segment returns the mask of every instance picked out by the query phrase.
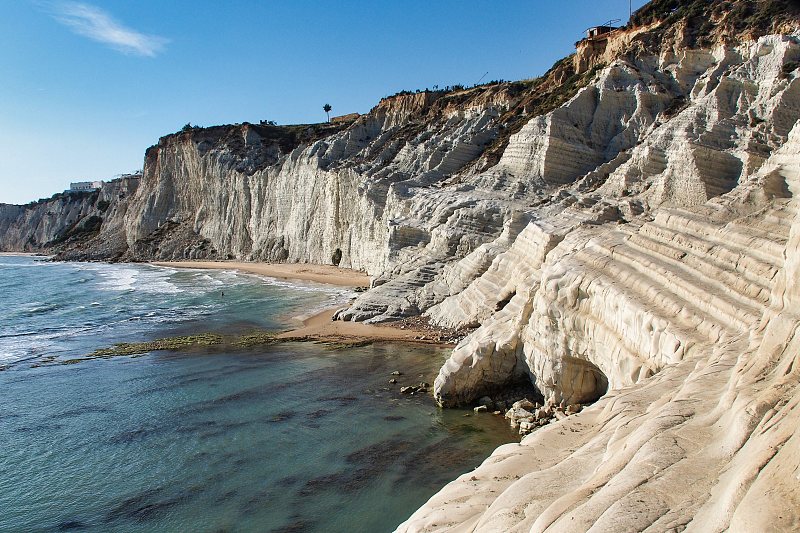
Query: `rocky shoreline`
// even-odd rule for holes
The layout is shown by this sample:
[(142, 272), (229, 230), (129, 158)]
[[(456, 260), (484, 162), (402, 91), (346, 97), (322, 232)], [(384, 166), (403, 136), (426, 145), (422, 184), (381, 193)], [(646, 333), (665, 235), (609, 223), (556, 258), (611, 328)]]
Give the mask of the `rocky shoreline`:
[(413, 316), (389, 322), (386, 324), (401, 330), (408, 330), (417, 332), (413, 340), (428, 341), (455, 346), (471, 333), (474, 328), (450, 328), (432, 323), (428, 317), (420, 316)]

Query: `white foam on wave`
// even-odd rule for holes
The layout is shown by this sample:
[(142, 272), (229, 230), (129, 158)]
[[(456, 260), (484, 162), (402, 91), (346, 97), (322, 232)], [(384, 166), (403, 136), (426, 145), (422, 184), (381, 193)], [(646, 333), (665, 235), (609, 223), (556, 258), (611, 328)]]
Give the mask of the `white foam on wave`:
[(230, 270), (213, 270), (189, 268), (174, 269), (166, 267), (147, 265), (154, 270), (148, 271), (162, 276), (165, 272), (171, 278), (170, 282), (176, 288), (164, 292), (184, 292), (191, 295), (200, 296), (213, 292), (225, 287), (232, 287), (246, 282), (238, 272)]
[(224, 281), (215, 278), (207, 274), (200, 274), (194, 281), (195, 283), (208, 284), (216, 286), (230, 285)]
[(95, 271), (100, 279), (98, 288), (105, 291), (124, 292), (132, 291), (153, 294), (175, 294), (183, 291), (168, 279), (175, 273), (176, 269), (146, 269), (142, 267), (136, 267), (112, 265), (106, 265), (98, 266), (92, 265), (83, 269)]
[(86, 326), (71, 326), (73, 327), (47, 328), (42, 331), (24, 331), (13, 334), (0, 336), (0, 361), (8, 363), (48, 355), (53, 355), (57, 352), (62, 352), (61, 344), (64, 339), (87, 333), (97, 328)]
[[(195, 268), (183, 268), (179, 271), (195, 274), (192, 280), (192, 286), (185, 289), (201, 294), (208, 292), (208, 284), (215, 287), (226, 286), (234, 286), (250, 282), (257, 281), (262, 284), (282, 288), (286, 288), (296, 291), (320, 293), (352, 296), (353, 291), (349, 289), (311, 281), (282, 279), (248, 272), (244, 272), (233, 269), (226, 269), (214, 270)], [(153, 268), (165, 269), (169, 267), (154, 266)], [(174, 268), (171, 272), (177, 272)]]
[(248, 275), (269, 286), (286, 289), (295, 293), (299, 292), (310, 293), (327, 296), (322, 300), (304, 309), (300, 315), (290, 317), (294, 320), (303, 321), (323, 311), (336, 307), (343, 306), (349, 302), (356, 294), (354, 290), (350, 288), (336, 286), (309, 281), (301, 280), (288, 280), (258, 275)]
[(156, 272), (165, 273), (168, 275), (173, 275), (179, 272), (179, 270), (175, 268), (151, 265), (146, 265), (147, 266), (143, 268), (147, 268), (151, 272)]
[(294, 293), (312, 293), (317, 296), (325, 296), (321, 299), (314, 298), (315, 303), (304, 307), (299, 315), (291, 316), (291, 320), (303, 321), (331, 308), (338, 307), (343, 307), (347, 304), (356, 296), (356, 292), (352, 288), (341, 287), (318, 283), (310, 281), (288, 280), (258, 276), (261, 282), (267, 285), (289, 290)]
[(0, 268), (30, 268), (51, 267), (59, 265), (59, 263), (57, 263), (41, 260), (34, 260), (34, 262), (8, 262), (4, 261), (0, 264)]
[(253, 274), (245, 274), (259, 280), (266, 285), (290, 289), (296, 291), (328, 294), (335, 295), (350, 295), (355, 294), (353, 290), (326, 284), (318, 283), (312, 281), (298, 280), (289, 280)]
[(331, 308), (338, 307), (345, 307), (356, 293), (353, 291), (338, 291), (338, 292), (330, 294), (330, 296), (321, 302), (306, 309), (299, 315), (290, 317), (294, 320), (303, 321)]
[(21, 310), (24, 314), (29, 316), (32, 315), (46, 313), (57, 310), (63, 307), (63, 304), (59, 303), (35, 302), (31, 302), (30, 304), (22, 306)]
[(188, 321), (213, 314), (216, 309), (214, 305), (204, 304), (206, 305), (196, 305), (192, 307), (164, 309), (152, 313), (152, 311), (134, 315), (119, 321), (108, 323), (107, 328), (123, 322), (140, 322), (144, 324), (154, 324), (179, 323)]
[(25, 354), (23, 351), (15, 352), (12, 351), (8, 352), (4, 351), (4, 349), (0, 349), (0, 363), (12, 363), (18, 361), (23, 358)]
[(111, 291), (131, 291), (137, 278), (137, 271), (129, 268), (121, 268), (117, 267), (112, 269), (96, 270), (101, 280), (98, 287), (100, 290)]
[(153, 278), (148, 276), (144, 276), (134, 288), (135, 290), (150, 294), (177, 294), (183, 292), (183, 290), (167, 279), (159, 278)]

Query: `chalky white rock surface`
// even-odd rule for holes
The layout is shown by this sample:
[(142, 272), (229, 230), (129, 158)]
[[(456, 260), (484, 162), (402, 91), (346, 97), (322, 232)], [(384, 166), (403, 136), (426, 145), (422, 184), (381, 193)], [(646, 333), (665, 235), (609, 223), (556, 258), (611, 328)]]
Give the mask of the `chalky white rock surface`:
[[(784, 61), (797, 59), (800, 49), (794, 37), (770, 36), (735, 49), (718, 48), (712, 52), (688, 54), (680, 58), (641, 59), (640, 76), (646, 65), (657, 65), (652, 80), (672, 71), (674, 82), (692, 87), (686, 109), (659, 125), (654, 121), (642, 142), (610, 162), (584, 175), (576, 185), (560, 189), (561, 201), (539, 208), (534, 226), (545, 229), (547, 244), (532, 246), (526, 229), (505, 251), (499, 250), (494, 263), (464, 290), (430, 309), (427, 314), (441, 325), (482, 325), (458, 346), (436, 380), (435, 393), (441, 404), (463, 403), (526, 372), (543, 393), (558, 401), (581, 402), (599, 397), (608, 385), (611, 389), (636, 383), (685, 356), (753, 328), (763, 309), (773, 276), (781, 264), (785, 227), (764, 222), (758, 230), (748, 229), (747, 215), (781, 221), (785, 215), (780, 206), (767, 207), (754, 200), (735, 204), (714, 202), (689, 212), (686, 207), (702, 204), (741, 183), (752, 196), (766, 185), (748, 185), (768, 154), (789, 137), (784, 117), (800, 115), (800, 81), (793, 75), (783, 78), (778, 74)], [(753, 116), (770, 117), (757, 125), (771, 129), (758, 145), (752, 143), (759, 133), (745, 126)], [(657, 210), (653, 221), (637, 215), (656, 205), (677, 205), (685, 206)], [(516, 301), (510, 310), (493, 308), (516, 289)], [(616, 216), (633, 222), (616, 228), (597, 225)], [(735, 171), (721, 187), (720, 172), (735, 167)], [(768, 194), (787, 195), (775, 183)], [(526, 128), (510, 143), (520, 142)], [(581, 94), (566, 106), (577, 105)]]
[[(796, 433), (800, 424), (799, 306), (800, 300), (800, 185), (800, 122), (787, 143), (762, 166), (759, 174), (728, 196), (693, 209), (665, 209), (638, 230), (589, 238), (584, 245), (543, 266), (540, 288), (533, 300), (535, 308), (523, 334), (526, 357), (543, 386), (555, 396), (575, 398), (588, 391), (583, 361), (591, 361), (607, 374), (611, 390), (593, 405), (572, 416), (536, 431), (517, 444), (503, 445), (477, 469), (454, 480), (397, 529), (403, 531), (791, 531), (800, 527), (800, 456)], [(787, 183), (793, 198), (762, 197), (765, 185), (779, 178)], [(546, 336), (554, 340), (543, 351)]]

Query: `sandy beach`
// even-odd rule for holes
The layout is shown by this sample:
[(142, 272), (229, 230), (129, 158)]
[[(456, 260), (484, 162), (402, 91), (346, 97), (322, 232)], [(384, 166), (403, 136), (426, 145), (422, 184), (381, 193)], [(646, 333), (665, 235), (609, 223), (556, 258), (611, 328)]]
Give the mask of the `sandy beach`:
[(330, 265), (270, 263), (258, 263), (238, 261), (176, 261), (174, 262), (155, 262), (149, 263), (158, 266), (180, 268), (211, 269), (236, 270), (243, 272), (282, 279), (309, 281), (347, 287), (367, 287), (370, 283), (370, 277), (365, 273), (350, 269), (341, 268)]
[[(286, 340), (311, 340), (320, 342), (343, 343), (354, 343), (380, 341), (393, 341), (432, 344), (443, 346), (448, 344), (439, 341), (428, 332), (406, 326), (372, 325), (356, 322), (333, 321), (332, 317), (340, 307), (323, 310), (307, 318), (296, 328), (279, 334), (278, 338)], [(362, 287), (369, 286), (370, 280), (367, 274), (349, 269), (339, 268), (331, 265), (256, 263), (236, 261), (179, 261), (175, 262), (151, 262), (157, 266), (180, 268), (237, 270), (243, 272), (282, 279), (310, 281), (346, 287)]]
[(340, 321), (333, 321), (332, 318), (338, 308), (324, 310), (304, 320), (300, 327), (278, 334), (277, 338), (285, 340), (310, 340), (322, 342), (345, 343), (354, 343), (376, 341), (395, 341), (433, 344), (443, 346), (448, 344), (436, 341), (429, 333), (404, 326), (404, 329), (387, 325), (383, 326), (366, 324), (360, 322)]

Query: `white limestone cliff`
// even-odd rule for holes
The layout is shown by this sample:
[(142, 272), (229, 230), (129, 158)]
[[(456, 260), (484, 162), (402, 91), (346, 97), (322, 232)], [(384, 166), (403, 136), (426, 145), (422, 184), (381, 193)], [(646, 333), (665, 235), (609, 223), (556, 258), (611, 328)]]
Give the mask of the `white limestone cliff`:
[[(129, 177), (112, 180), (106, 183), (97, 191), (66, 192), (56, 194), (49, 198), (23, 205), (0, 204), (0, 243), (3, 251), (16, 252), (33, 252), (50, 251), (71, 242), (82, 243), (96, 235), (104, 224), (106, 232), (119, 231), (127, 205), (124, 200), (135, 191), (138, 184), (138, 179)], [(112, 257), (119, 250), (103, 247), (103, 250), (94, 249), (89, 256), (95, 253), (105, 259)]]
[[(798, 364), (798, 265), (800, 261), (800, 122), (785, 145), (763, 164), (760, 174), (735, 194), (693, 209), (661, 211), (653, 222), (612, 241), (619, 250), (601, 251), (611, 245), (588, 240), (585, 247), (560, 257), (563, 269), (543, 269), (540, 295), (560, 291), (540, 312), (544, 317), (560, 310), (560, 326), (569, 328), (563, 336), (532, 318), (528, 323), (526, 340), (534, 345), (525, 355), (541, 377), (561, 373), (561, 396), (585, 389), (573, 360), (584, 358), (604, 367), (611, 388), (601, 399), (578, 414), (538, 430), (518, 443), (501, 446), (479, 467), (449, 484), (399, 527), (397, 531), (792, 531), (800, 527), (800, 457), (796, 434), (800, 423), (800, 368)], [(776, 177), (787, 182), (792, 198), (770, 197), (752, 205), (751, 193)], [(541, 334), (560, 337), (547, 354), (539, 351)], [(650, 262), (632, 261), (634, 251), (648, 255)], [(695, 290), (685, 291), (680, 284), (696, 282)], [(559, 357), (563, 366), (545, 368)], [(644, 283), (645, 276), (664, 276)]]
[[(779, 77), (784, 61), (797, 60), (800, 48), (795, 37), (771, 36), (735, 49), (704, 55), (694, 69), (692, 90), (683, 110), (664, 123), (653, 122), (641, 142), (615, 158), (623, 163), (606, 163), (559, 192), (572, 202), (566, 210), (538, 209), (538, 241), (549, 244), (530, 247), (527, 229), (484, 272), (477, 272), (474, 283), (427, 311), (432, 320), (445, 326), (481, 324), (480, 328), (458, 346), (436, 380), (435, 393), (441, 404), (450, 405), (475, 399), (490, 389), (527, 372), (543, 395), (571, 403), (596, 399), (607, 389), (632, 384), (683, 358), (686, 353), (713, 345), (738, 332), (750, 330), (764, 306), (770, 280), (781, 263), (781, 234), (773, 234), (776, 243), (742, 228), (747, 225), (730, 217), (757, 216), (766, 206), (744, 202), (731, 214), (729, 204), (708, 203), (701, 214), (676, 209), (657, 211), (653, 220), (635, 215), (658, 205), (697, 206), (740, 183), (745, 190), (761, 190), (764, 186), (749, 188), (745, 167), (758, 171), (766, 155), (789, 138), (783, 119), (754, 151), (752, 141), (756, 133), (746, 127), (750, 116), (800, 116), (797, 77)], [(509, 311), (493, 309), (511, 293), (529, 295), (513, 309), (527, 309), (512, 320), (503, 318)], [(597, 229), (597, 224), (614, 215), (633, 224)], [(711, 76), (722, 68), (730, 80), (707, 90)], [(736, 167), (727, 187), (717, 187), (721, 170)], [(621, 312), (620, 297), (629, 298), (631, 288), (639, 292), (635, 300), (626, 303), (627, 314)], [(662, 302), (663, 312), (647, 311), (654, 298)], [(769, 194), (785, 195), (785, 187), (772, 185)], [(714, 272), (697, 271), (713, 258)], [(754, 82), (753, 73), (762, 73), (763, 83)], [(691, 154), (703, 152), (702, 165)], [(724, 227), (713, 226), (713, 220), (726, 221)], [(660, 164), (653, 164), (654, 153), (660, 154)], [(669, 183), (670, 195), (664, 195), (664, 184)], [(737, 266), (733, 274), (726, 270), (732, 263)], [(781, 217), (779, 210), (763, 216)], [(687, 84), (686, 74), (675, 75)], [(723, 113), (718, 102), (728, 102)], [(688, 312), (683, 301), (692, 300)], [(670, 69), (662, 63), (657, 72)], [(748, 86), (747, 97), (740, 89)]]

